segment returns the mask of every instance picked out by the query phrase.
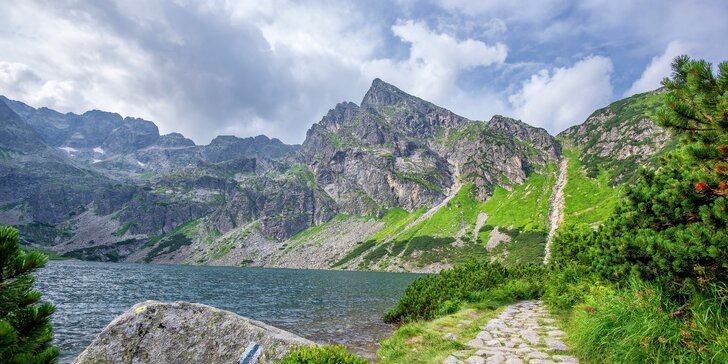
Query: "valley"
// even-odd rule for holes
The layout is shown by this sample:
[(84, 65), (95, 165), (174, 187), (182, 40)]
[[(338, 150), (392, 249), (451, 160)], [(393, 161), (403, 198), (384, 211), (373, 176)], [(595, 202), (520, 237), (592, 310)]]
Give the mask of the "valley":
[(59, 113), (1, 98), (2, 144), (3, 187), (0, 196), (0, 221), (20, 228), (26, 245), (64, 257), (86, 260), (179, 264), (421, 272), (436, 272), (475, 257), (483, 257), (508, 264), (547, 261), (548, 242), (560, 224), (596, 224), (607, 216), (622, 184), (630, 182), (639, 166), (650, 165), (677, 142), (647, 117), (655, 107), (655, 93), (639, 94), (596, 111), (583, 123), (554, 136), (521, 121), (497, 115), (486, 121), (470, 120), (404, 92), (376, 78), (360, 104), (341, 102), (310, 128), (302, 145), (289, 145), (264, 136), (245, 138), (218, 136), (208, 145), (198, 145), (178, 133), (160, 135), (154, 123), (95, 110), (80, 115)]

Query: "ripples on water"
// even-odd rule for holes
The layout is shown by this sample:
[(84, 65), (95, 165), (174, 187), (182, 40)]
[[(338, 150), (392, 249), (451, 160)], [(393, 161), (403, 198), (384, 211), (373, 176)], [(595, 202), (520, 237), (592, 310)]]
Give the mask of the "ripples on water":
[(36, 289), (42, 291), (43, 299), (56, 305), (56, 312), (52, 317), (55, 338), (54, 344), (62, 350), (61, 363), (72, 361), (111, 320), (137, 303), (146, 300), (197, 302), (228, 310), (243, 316), (262, 321), (320, 343), (331, 342), (344, 344), (360, 354), (371, 357), (376, 350), (376, 344), (394, 329), (381, 321), (382, 314), (394, 305), (408, 284), (418, 276), (414, 274), (249, 268), (154, 265), (68, 261), (50, 261), (37, 275)]

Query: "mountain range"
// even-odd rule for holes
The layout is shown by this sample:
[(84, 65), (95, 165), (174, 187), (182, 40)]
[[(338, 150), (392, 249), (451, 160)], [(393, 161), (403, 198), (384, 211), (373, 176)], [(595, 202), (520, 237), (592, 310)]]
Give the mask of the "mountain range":
[(0, 97), (0, 223), (18, 226), (27, 246), (69, 258), (108, 261), (434, 272), (475, 256), (493, 260), (537, 262), (543, 260), (548, 239), (560, 224), (596, 224), (608, 215), (621, 186), (630, 182), (640, 166), (652, 166), (660, 155), (675, 146), (676, 138), (653, 123), (649, 116), (659, 103), (661, 90), (636, 95), (595, 111), (586, 121), (553, 137), (545, 130), (498, 114), (487, 121), (471, 120), (409, 94), (376, 78), (360, 104), (340, 102), (308, 130), (303, 145), (288, 145), (265, 136), (245, 138), (219, 136), (206, 145), (199, 145), (177, 133), (161, 135), (153, 122), (97, 110), (65, 114)]

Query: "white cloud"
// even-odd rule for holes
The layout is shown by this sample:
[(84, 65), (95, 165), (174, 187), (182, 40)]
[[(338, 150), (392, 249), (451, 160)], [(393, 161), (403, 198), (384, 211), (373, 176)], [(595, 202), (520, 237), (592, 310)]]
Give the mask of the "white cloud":
[(562, 0), (527, 0), (523, 1), (503, 0), (474, 1), (472, 0), (436, 0), (442, 7), (449, 10), (456, 10), (466, 14), (482, 16), (492, 16), (513, 21), (546, 22), (556, 16), (570, 5)]
[(516, 93), (510, 96), (509, 100), (514, 108), (515, 115), (528, 123), (543, 127), (553, 133), (559, 132), (569, 126), (582, 122), (597, 108), (605, 105), (612, 98), (612, 87), (610, 79), (613, 69), (611, 59), (599, 56), (585, 58), (569, 68), (556, 68), (551, 71), (544, 69), (533, 75), (522, 84), (522, 88)]
[(447, 34), (433, 32), (425, 24), (409, 20), (395, 24), (392, 28), (392, 32), (403, 42), (410, 44), (409, 55), (405, 60), (379, 59), (363, 63), (363, 73), (370, 78), (380, 77), (386, 81), (391, 82), (409, 92), (428, 100), (441, 103), (447, 105), (449, 101), (457, 97), (462, 92), (457, 85), (457, 77), (463, 71), (472, 69), (476, 67), (497, 66), (503, 64), (508, 53), (507, 45), (500, 43), (489, 45), (481, 41), (471, 39), (459, 40)]
[(662, 55), (653, 57), (651, 61), (641, 75), (624, 94), (623, 96), (626, 97), (639, 93), (650, 91), (659, 87), (663, 79), (671, 74), (671, 64), (674, 58), (682, 54), (688, 54), (692, 47), (685, 43), (677, 41), (670, 42)]
[(555, 131), (583, 120), (586, 114), (611, 101), (611, 60), (602, 57), (582, 58), (586, 54), (608, 54), (618, 67), (614, 80), (619, 94), (631, 85), (630, 92), (656, 86), (675, 38), (695, 46), (693, 54), (717, 63), (728, 56), (728, 47), (716, 47), (728, 29), (728, 3), (721, 0), (704, 0), (699, 7), (689, 2), (669, 1), (659, 8), (650, 3), (601, 0), (570, 2), (560, 0), (494, 1), (435, 0), (435, 4), (404, 0), (389, 3), (327, 0), (296, 1), (290, 0), (244, 1), (212, 0), (177, 0), (170, 2), (119, 1), (112, 3), (87, 0), (54, 2), (32, 1), (0, 2), (0, 59), (0, 94), (36, 105), (76, 112), (96, 108), (154, 120), (163, 132), (178, 131), (203, 144), (218, 134), (229, 133), (246, 136), (261, 132), (288, 142), (301, 142), (306, 129), (339, 101), (359, 101), (375, 76), (409, 92), (471, 118), (484, 119), (495, 113), (517, 116)]

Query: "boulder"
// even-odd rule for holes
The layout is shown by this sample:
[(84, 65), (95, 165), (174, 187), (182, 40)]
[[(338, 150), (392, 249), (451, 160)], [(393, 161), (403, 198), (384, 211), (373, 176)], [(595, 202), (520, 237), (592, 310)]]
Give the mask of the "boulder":
[(183, 302), (168, 303), (155, 301), (147, 301), (136, 305), (112, 321), (76, 359), (74, 364), (97, 363), (267, 363), (279, 362), (283, 355), (291, 348), (304, 345), (315, 345), (315, 343), (280, 329), (229, 312), (205, 305)]

